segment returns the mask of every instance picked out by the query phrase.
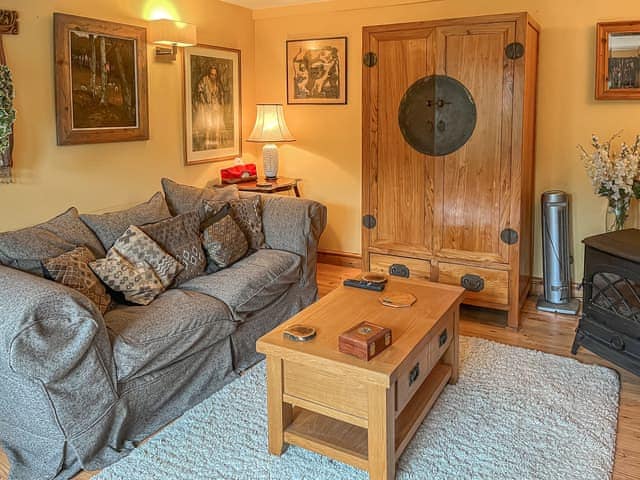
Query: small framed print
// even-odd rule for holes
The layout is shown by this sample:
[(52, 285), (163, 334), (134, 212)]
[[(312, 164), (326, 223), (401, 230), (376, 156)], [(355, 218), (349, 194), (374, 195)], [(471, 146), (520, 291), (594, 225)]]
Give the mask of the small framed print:
[(635, 100), (640, 99), (640, 20), (630, 22), (616, 22), (598, 23), (597, 28), (596, 90), (596, 99), (603, 100)]
[(54, 14), (55, 81), (57, 141), (58, 145), (82, 144), (147, 140), (149, 136), (146, 28), (57, 13)]
[(241, 129), (241, 54), (240, 50), (204, 45), (199, 45), (184, 49), (184, 83), (185, 165), (191, 165), (228, 160), (241, 156), (242, 152)]
[(287, 96), (288, 104), (347, 104), (347, 37), (334, 37), (317, 39), (291, 40), (286, 42), (287, 76)]

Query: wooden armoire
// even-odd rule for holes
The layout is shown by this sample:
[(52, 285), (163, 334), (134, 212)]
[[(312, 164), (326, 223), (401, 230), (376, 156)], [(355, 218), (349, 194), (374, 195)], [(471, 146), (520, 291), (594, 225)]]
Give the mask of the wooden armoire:
[[(365, 270), (461, 285), (467, 289), (464, 303), (506, 311), (508, 327), (518, 328), (520, 309), (530, 290), (533, 245), (532, 232), (537, 64), (539, 27), (527, 12), (477, 17), (367, 27), (363, 29), (363, 265)], [(468, 89), (475, 103), (476, 123), (471, 137), (460, 149), (443, 156), (428, 156), (408, 145), (400, 129), (398, 112), (405, 93), (414, 82), (431, 75), (444, 75), (456, 79)]]

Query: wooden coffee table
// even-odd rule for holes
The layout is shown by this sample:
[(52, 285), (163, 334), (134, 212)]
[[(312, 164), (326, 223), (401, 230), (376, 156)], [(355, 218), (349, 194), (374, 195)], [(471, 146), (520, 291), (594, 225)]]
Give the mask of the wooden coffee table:
[[(267, 355), (267, 398), (269, 429), (269, 452), (280, 456), (288, 444), (293, 444), (322, 454), (369, 472), (370, 479), (394, 479), (397, 461), (447, 383), (456, 383), (458, 375), (458, 334), (459, 308), (464, 292), (460, 287), (424, 282), (390, 279), (385, 292), (409, 291), (418, 298), (413, 307), (397, 309), (383, 306), (379, 301), (380, 293), (347, 287), (340, 287), (257, 341), (257, 350)], [(369, 362), (338, 352), (338, 335), (365, 320), (391, 329), (393, 338), (391, 346)], [(308, 343), (297, 343), (283, 338), (283, 331), (292, 323), (316, 327), (317, 337)]]

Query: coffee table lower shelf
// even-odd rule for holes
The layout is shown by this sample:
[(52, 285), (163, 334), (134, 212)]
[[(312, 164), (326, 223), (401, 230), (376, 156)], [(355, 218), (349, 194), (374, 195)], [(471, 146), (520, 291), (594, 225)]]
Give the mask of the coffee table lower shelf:
[[(365, 471), (369, 470), (368, 447), (368, 433), (366, 428), (348, 423), (304, 408), (296, 407), (293, 411), (293, 419), (284, 432), (284, 442), (291, 444), (325, 455)], [(451, 366), (439, 362), (433, 369), (409, 402), (395, 420), (395, 460), (397, 461), (453, 374)]]

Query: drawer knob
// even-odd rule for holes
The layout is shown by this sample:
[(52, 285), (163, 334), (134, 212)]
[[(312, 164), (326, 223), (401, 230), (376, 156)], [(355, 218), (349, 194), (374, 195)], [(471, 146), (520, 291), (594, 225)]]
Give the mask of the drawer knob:
[(393, 276), (396, 276), (405, 278), (409, 278), (410, 274), (410, 270), (409, 269), (406, 265), (402, 264), (394, 264), (389, 267), (389, 274)]
[(461, 280), (461, 286), (470, 291), (475, 292), (479, 292), (483, 290), (485, 286), (484, 280), (481, 276), (470, 274), (466, 274), (468, 275), (463, 276)]
[(446, 343), (448, 339), (448, 332), (446, 328), (440, 335), (439, 340), (439, 347), (441, 347), (446, 344)]
[(419, 378), (420, 374), (420, 363), (417, 363), (410, 372), (409, 375), (409, 386), (410, 386)]

